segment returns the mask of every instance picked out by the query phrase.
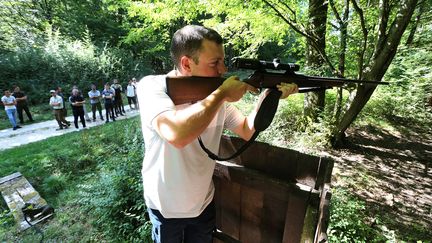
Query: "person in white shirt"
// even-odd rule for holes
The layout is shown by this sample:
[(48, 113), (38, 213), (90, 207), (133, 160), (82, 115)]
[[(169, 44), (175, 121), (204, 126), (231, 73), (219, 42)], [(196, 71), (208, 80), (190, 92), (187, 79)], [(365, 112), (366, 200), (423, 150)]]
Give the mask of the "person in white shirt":
[(16, 109), (16, 105), (17, 103), (15, 97), (11, 95), (10, 90), (6, 89), (8, 90), (4, 90), (4, 95), (1, 99), (2, 102), (5, 108), (6, 113), (9, 119), (9, 120), (13, 127), (13, 130), (17, 130), (17, 129), (21, 128), (21, 127), (17, 125), (16, 116), (17, 111)]
[[(174, 34), (171, 46), (171, 56), (177, 69), (166, 75), (146, 76), (140, 81), (137, 90), (145, 148), (145, 155), (142, 169), (144, 196), (151, 221), (153, 225), (152, 235), (154, 242), (198, 242), (203, 243), (212, 242), (212, 232), (215, 228), (215, 208), (213, 200), (214, 190), (212, 179), (215, 163), (200, 147), (196, 137), (200, 136), (206, 147), (212, 151), (218, 151), (221, 137), (224, 129), (229, 129), (245, 140), (250, 139), (254, 132), (253, 122), (259, 105), (268, 92), (263, 92), (255, 110), (247, 117), (243, 116), (230, 102), (235, 102), (242, 98), (247, 90), (256, 91), (256, 89), (241, 81), (236, 77), (231, 77), (225, 80), (221, 86), (204, 99), (193, 104), (175, 105), (166, 93), (166, 76), (187, 76), (220, 77), (227, 71), (224, 62), (224, 51), (222, 38), (216, 31), (202, 26), (189, 25), (182, 28)], [(294, 84), (284, 84), (278, 87), (282, 94), (281, 98), (286, 98), (289, 94), (297, 92), (299, 88)]]
[[(136, 87), (133, 85), (132, 80), (129, 80), (128, 85), (126, 89), (126, 96), (127, 94), (128, 103), (130, 107), (130, 109), (137, 109), (136, 91)], [(132, 103), (134, 104), (134, 108), (132, 108)]]
[(57, 95), (57, 91), (53, 90), (50, 90), (51, 97), (49, 103), (49, 104), (53, 109), (53, 113), (56, 120), (59, 126), (60, 127), (56, 130), (61, 130), (65, 128), (67, 129), (70, 125), (65, 119), (64, 114), (64, 105), (63, 98), (59, 95)]

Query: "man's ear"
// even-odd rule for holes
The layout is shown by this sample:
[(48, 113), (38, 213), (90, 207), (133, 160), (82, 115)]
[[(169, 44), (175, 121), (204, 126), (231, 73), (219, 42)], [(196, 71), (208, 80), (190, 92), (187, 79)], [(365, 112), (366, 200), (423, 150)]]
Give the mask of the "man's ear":
[(191, 68), (190, 66), (192, 59), (190, 59), (190, 58), (186, 56), (182, 56), (180, 60), (180, 64), (181, 70), (178, 70), (184, 75), (190, 75), (191, 73)]

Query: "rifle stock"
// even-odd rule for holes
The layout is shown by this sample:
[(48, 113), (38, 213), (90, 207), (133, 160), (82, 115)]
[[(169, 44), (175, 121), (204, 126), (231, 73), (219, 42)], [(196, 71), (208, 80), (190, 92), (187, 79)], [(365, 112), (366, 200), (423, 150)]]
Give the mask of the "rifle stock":
[[(334, 87), (339, 87), (351, 83), (366, 85), (372, 85), (389, 84), (386, 82), (357, 80), (353, 79), (320, 77), (310, 76), (295, 73), (294, 71), (298, 70), (298, 66), (294, 64), (281, 64), (277, 62), (268, 62), (249, 59), (243, 59), (239, 58), (235, 60), (235, 65), (239, 68), (252, 69), (256, 71), (253, 74), (243, 81), (256, 88), (271, 88), (275, 89), (277, 85), (282, 82), (287, 83), (295, 83), (299, 88), (299, 93), (328, 89)], [(204, 99), (220, 86), (226, 78), (220, 77), (199, 77), (195, 76), (185, 77), (166, 77), (167, 93), (176, 105), (195, 102)], [(286, 72), (270, 72), (265, 69), (282, 70)]]

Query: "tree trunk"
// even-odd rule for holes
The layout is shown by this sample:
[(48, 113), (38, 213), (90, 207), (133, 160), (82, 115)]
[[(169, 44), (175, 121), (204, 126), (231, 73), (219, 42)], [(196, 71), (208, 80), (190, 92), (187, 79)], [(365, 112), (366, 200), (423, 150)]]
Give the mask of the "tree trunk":
[[(381, 80), (387, 70), (395, 55), (402, 36), (413, 14), (418, 0), (402, 0), (400, 4), (400, 8), (395, 18), (390, 27), (387, 27), (390, 10), (388, 7), (384, 6), (380, 15), (380, 25), (378, 35), (377, 45), (375, 47), (374, 53), (368, 67), (363, 72), (363, 76), (365, 80)], [(338, 145), (341, 143), (344, 136), (345, 131), (358, 115), (370, 98), (377, 86), (365, 85), (360, 85), (357, 89), (356, 94), (349, 108), (342, 118), (336, 129), (333, 139), (333, 144)], [(384, 5), (389, 4), (384, 0), (383, 0)], [(382, 31), (387, 29), (389, 31)]]
[[(344, 77), (345, 73), (344, 74), (345, 69), (346, 53), (347, 44), (348, 30), (347, 32), (349, 13), (350, 8), (349, 5), (349, 0), (344, 0), (345, 6), (344, 12), (342, 18), (340, 16), (337, 11), (336, 7), (333, 2), (334, 1), (329, 1), (332, 8), (334, 12), (337, 17), (339, 23), (340, 33), (340, 47), (338, 67), (341, 77)], [(336, 124), (339, 121), (342, 108), (343, 88), (338, 88), (336, 100), (333, 115)]]
[[(309, 0), (309, 16), (308, 31), (310, 35), (314, 38), (314, 41), (307, 39), (306, 58), (306, 65), (313, 69), (316, 68), (320, 69), (324, 63), (324, 61), (320, 53), (325, 53), (325, 38), (326, 30), (327, 14), (328, 6), (327, 1), (323, 0)], [(325, 91), (319, 91), (317, 92), (311, 92), (305, 94), (304, 104), (304, 108), (305, 116), (312, 118), (315, 121), (319, 113), (319, 112), (323, 110), (325, 103)]]
[(419, 23), (421, 19), (421, 15), (423, 14), (424, 8), (424, 7), (426, 0), (423, 0), (420, 4), (418, 12), (415, 20), (412, 24), (410, 31), (410, 33), (406, 41), (406, 45), (411, 45), (413, 42), (415, 34), (416, 31)]

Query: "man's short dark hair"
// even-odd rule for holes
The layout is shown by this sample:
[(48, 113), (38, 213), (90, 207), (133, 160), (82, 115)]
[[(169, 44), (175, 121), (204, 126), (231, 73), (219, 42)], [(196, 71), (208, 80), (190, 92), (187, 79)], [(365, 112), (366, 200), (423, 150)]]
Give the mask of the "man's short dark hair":
[(192, 58), (196, 64), (198, 62), (198, 52), (201, 48), (204, 39), (214, 42), (218, 44), (222, 44), (223, 40), (221, 36), (214, 30), (206, 27), (194, 25), (188, 25), (178, 30), (177, 30), (173, 36), (171, 44), (171, 56), (172, 60), (178, 69), (180, 68), (180, 58), (183, 56), (187, 56)]

